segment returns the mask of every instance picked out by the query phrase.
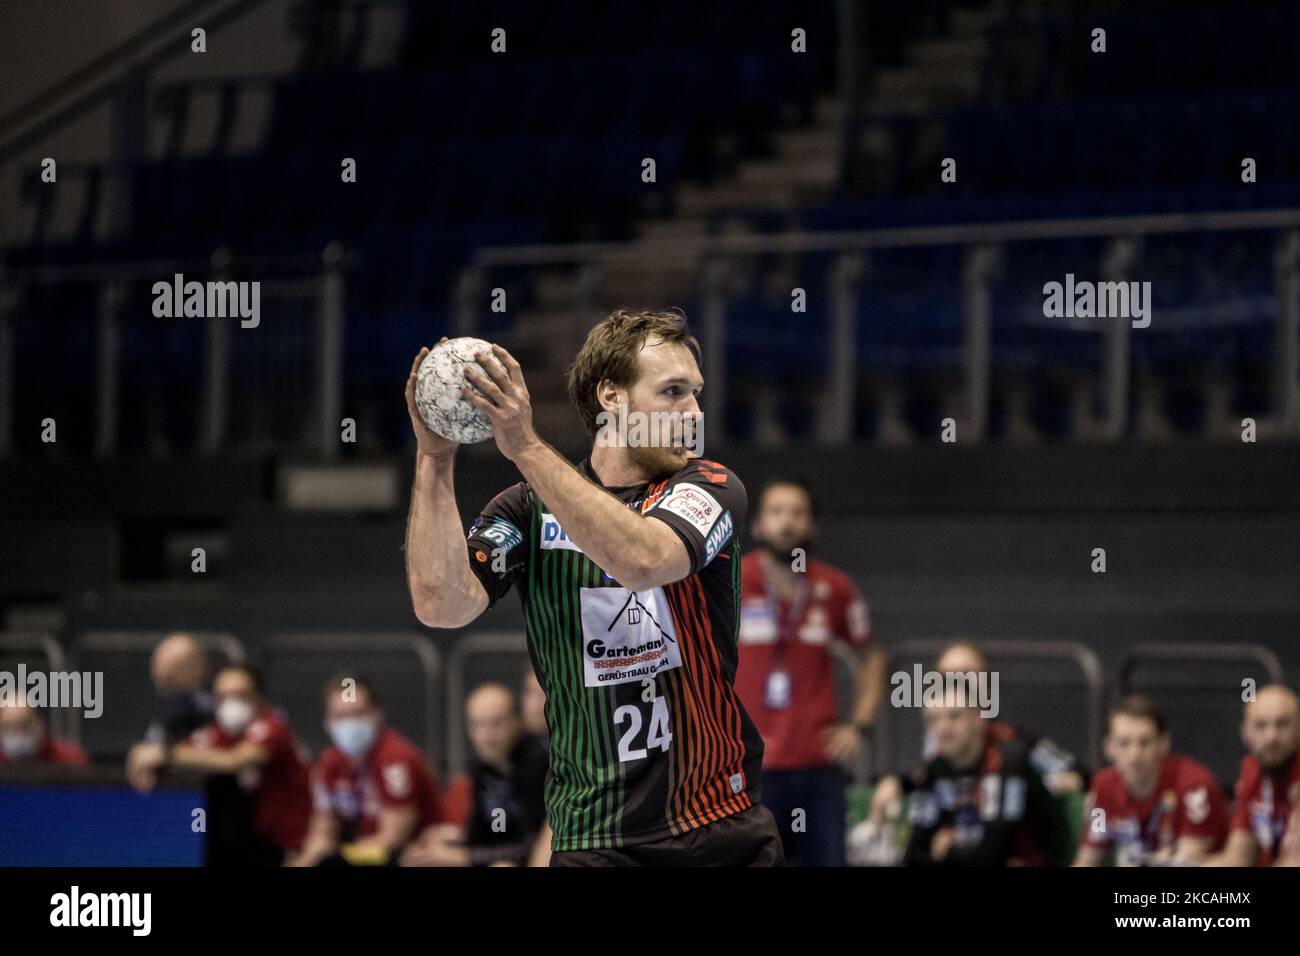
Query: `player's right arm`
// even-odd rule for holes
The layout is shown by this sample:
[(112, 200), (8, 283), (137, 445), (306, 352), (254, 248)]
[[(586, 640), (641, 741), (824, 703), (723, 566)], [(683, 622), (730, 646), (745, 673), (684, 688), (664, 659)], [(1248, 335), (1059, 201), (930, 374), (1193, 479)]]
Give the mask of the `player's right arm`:
[(414, 397), (417, 372), (429, 350), (425, 347), (416, 357), (406, 384), (406, 400), (417, 442), (416, 468), (409, 513), (406, 541), (407, 578), (414, 611), (420, 622), (430, 627), (455, 628), (470, 623), (489, 606), (488, 594), (471, 569), (454, 494), (453, 477), (456, 443), (437, 435), (424, 423), (415, 406)]

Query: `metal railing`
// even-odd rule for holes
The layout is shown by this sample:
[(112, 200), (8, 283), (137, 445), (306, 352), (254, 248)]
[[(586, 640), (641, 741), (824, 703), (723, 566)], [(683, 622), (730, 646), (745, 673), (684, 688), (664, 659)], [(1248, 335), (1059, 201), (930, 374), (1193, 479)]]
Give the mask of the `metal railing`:
[[(989, 658), (991, 667), (998, 670), (1003, 662), (1047, 661), (1072, 665), (1084, 695), (1082, 718), (1088, 746), (1087, 758), (1091, 766), (1099, 767), (1101, 758), (1101, 733), (1105, 686), (1103, 671), (1097, 655), (1084, 645), (1070, 641), (995, 641), (977, 641), (979, 647)], [(947, 648), (960, 639), (948, 640), (933, 639), (904, 641), (888, 647), (886, 670), (892, 675), (900, 664), (913, 665), (935, 660)], [(899, 715), (893, 706), (882, 706), (879, 720), (877, 772), (898, 772), (907, 768), (898, 758)]]
[(1136, 690), (1133, 680), (1134, 671), (1144, 662), (1187, 662), (1244, 663), (1257, 668), (1266, 676), (1269, 683), (1283, 683), (1284, 673), (1280, 659), (1271, 649), (1262, 645), (1246, 644), (1209, 644), (1190, 642), (1138, 644), (1124, 654), (1117, 668), (1116, 689), (1122, 694)]
[[(826, 253), (835, 256), (824, 295), (829, 306), (827, 399), (819, 432), (828, 444), (843, 445), (852, 439), (854, 402), (857, 394), (858, 299), (863, 288), (880, 276), (872, 270), (871, 254), (877, 250), (955, 246), (966, 250), (959, 282), (964, 331), (961, 343), (965, 420), (962, 433), (978, 441), (984, 436), (990, 399), (992, 365), (990, 291), (1001, 267), (1001, 252), (1009, 244), (1085, 238), (1109, 239), (1097, 279), (1107, 282), (1132, 281), (1140, 268), (1143, 236), (1264, 230), (1274, 235), (1273, 276), (1277, 307), (1272, 392), (1275, 431), (1300, 432), (1300, 208), (1031, 220), (841, 231), (712, 235), (626, 241), (493, 247), (477, 250), (458, 281), (452, 303), (459, 335), (473, 335), (485, 306), (489, 271), (505, 268), (579, 267), (583, 280), (576, 284), (574, 309), (590, 314), (603, 268), (611, 265), (698, 262), (697, 283), (703, 299), (697, 326), (706, 345), (704, 374), (714, 407), (725, 407), (728, 373), (725, 357), (727, 337), (727, 275), (733, 261), (760, 254)], [(1128, 427), (1132, 328), (1128, 320), (1110, 320), (1102, 331), (1103, 428), (1108, 439), (1122, 438)]]
[[(352, 261), (341, 243), (329, 243), (319, 257), (234, 258), (227, 249), (218, 249), (210, 259), (65, 264), (0, 270), (0, 458), (13, 451), (16, 367), (14, 324), (28, 288), (65, 281), (97, 285), (93, 407), (85, 410), (94, 419), (94, 452), (101, 457), (111, 457), (118, 449), (121, 396), (130, 383), (122, 375), (122, 331), (127, 287), (134, 282), (170, 282), (178, 272), (193, 282), (258, 281), (261, 300), (272, 306), (256, 327), (243, 328), (239, 316), (159, 319), (151, 315), (134, 317), (144, 322), (204, 322), (201, 406), (194, 409), (198, 454), (213, 455), (231, 448), (232, 397), (231, 377), (239, 336), (257, 336), (263, 351), (250, 359), (263, 365), (260, 378), (271, 382), (284, 376), (269, 364), (274, 355), (293, 347), (294, 323), (284, 319), (284, 302), (304, 302), (312, 314), (307, 344), (297, 343), (302, 364), (311, 370), (309, 382), (296, 382), (289, 400), (277, 404), (263, 396), (251, 408), (265, 417), (289, 418), (294, 438), (274, 443), (294, 449), (314, 451), (321, 459), (332, 460), (339, 456), (344, 387), (344, 332), (347, 270)], [(251, 428), (255, 435), (263, 423), (255, 420)]]

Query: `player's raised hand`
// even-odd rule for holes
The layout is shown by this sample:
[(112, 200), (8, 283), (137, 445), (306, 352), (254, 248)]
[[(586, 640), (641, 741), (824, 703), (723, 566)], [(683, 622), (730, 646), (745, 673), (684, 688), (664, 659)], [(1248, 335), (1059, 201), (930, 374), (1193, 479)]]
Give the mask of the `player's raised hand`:
[[(480, 353), (476, 356), (477, 366), (465, 366), (465, 380), (474, 386), (462, 385), (461, 391), (466, 400), (486, 414), (492, 422), (495, 441), (502, 453), (512, 461), (527, 448), (540, 441), (533, 426), (531, 402), (520, 365), (507, 350), (497, 345), (492, 345), (492, 354)], [(498, 362), (490, 361), (493, 356)]]
[[(418, 370), (431, 349), (424, 347), (416, 356), (406, 383), (405, 392), (406, 402), (417, 442), (417, 453), (435, 458), (447, 458), (453, 456), (458, 444), (433, 432), (420, 415), (415, 403), (415, 393)], [(445, 335), (436, 345), (448, 340)]]

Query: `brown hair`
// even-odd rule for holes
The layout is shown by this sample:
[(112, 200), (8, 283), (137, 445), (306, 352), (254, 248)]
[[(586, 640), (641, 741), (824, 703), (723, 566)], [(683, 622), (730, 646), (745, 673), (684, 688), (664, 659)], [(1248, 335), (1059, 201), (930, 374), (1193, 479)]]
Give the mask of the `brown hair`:
[(568, 395), (580, 414), (587, 430), (593, 437), (598, 433), (599, 415), (603, 410), (596, 396), (596, 388), (606, 379), (621, 387), (630, 387), (637, 379), (637, 355), (649, 339), (680, 343), (689, 347), (698, 365), (700, 361), (700, 346), (688, 327), (684, 314), (676, 308), (663, 311), (618, 309), (591, 329), (577, 356), (567, 371), (566, 380)]
[(1117, 716), (1125, 716), (1136, 719), (1143, 719), (1152, 721), (1158, 733), (1162, 735), (1167, 732), (1167, 721), (1164, 713), (1151, 699), (1145, 696), (1134, 694), (1125, 698), (1111, 710), (1108, 721), (1108, 731), (1110, 722)]

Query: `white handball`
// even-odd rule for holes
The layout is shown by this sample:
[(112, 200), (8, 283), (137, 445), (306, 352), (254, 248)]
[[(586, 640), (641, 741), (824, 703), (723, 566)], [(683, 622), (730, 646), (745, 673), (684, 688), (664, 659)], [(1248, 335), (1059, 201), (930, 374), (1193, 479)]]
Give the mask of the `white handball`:
[(458, 390), (466, 382), (465, 366), (478, 364), (474, 356), (485, 351), (491, 361), (504, 373), (504, 367), (492, 352), (491, 344), (481, 339), (470, 337), (459, 337), (445, 341), (431, 349), (418, 369), (414, 398), (416, 407), (423, 421), (438, 435), (461, 444), (479, 443), (494, 434), (492, 424), (486, 414), (468, 402)]

